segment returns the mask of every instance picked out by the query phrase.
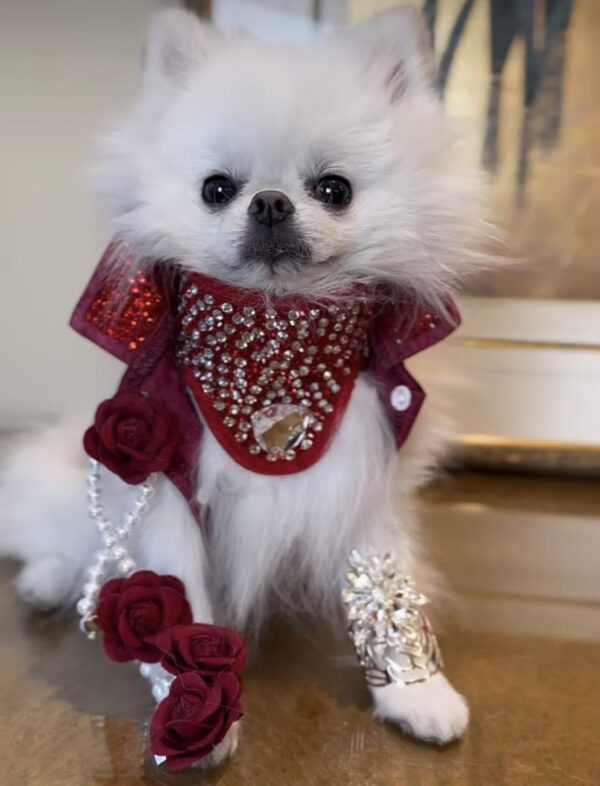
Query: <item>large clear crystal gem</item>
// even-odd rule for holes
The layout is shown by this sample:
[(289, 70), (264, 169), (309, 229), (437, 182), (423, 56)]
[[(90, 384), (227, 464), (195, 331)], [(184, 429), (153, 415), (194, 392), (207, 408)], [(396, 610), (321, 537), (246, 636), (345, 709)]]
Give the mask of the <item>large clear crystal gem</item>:
[(256, 440), (263, 450), (270, 454), (278, 454), (297, 447), (305, 439), (311, 420), (311, 415), (307, 410), (300, 407), (288, 404), (272, 404), (254, 413), (251, 418), (254, 435)]

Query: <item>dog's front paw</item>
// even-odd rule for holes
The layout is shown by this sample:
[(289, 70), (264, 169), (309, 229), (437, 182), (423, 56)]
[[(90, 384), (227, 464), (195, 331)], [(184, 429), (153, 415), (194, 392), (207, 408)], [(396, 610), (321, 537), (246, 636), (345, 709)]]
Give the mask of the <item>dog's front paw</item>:
[(64, 558), (57, 554), (46, 554), (26, 563), (16, 579), (15, 586), (18, 593), (25, 602), (42, 611), (51, 611), (69, 602), (74, 588), (72, 571)]
[(214, 768), (222, 764), (228, 759), (233, 756), (238, 747), (240, 735), (240, 721), (236, 721), (232, 726), (221, 743), (215, 746), (212, 752), (207, 756), (198, 761), (194, 766), (195, 769), (199, 769), (206, 770)]
[(372, 688), (375, 717), (396, 723), (408, 734), (422, 740), (440, 745), (444, 745), (462, 736), (468, 724), (469, 712), (465, 699), (454, 689), (442, 674), (436, 674), (424, 682), (407, 686), (393, 683), (381, 688)]

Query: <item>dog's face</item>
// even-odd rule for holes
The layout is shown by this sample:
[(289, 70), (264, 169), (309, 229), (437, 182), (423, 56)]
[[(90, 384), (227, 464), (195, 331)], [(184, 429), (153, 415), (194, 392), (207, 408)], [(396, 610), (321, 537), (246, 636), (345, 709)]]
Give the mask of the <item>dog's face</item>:
[(338, 292), (357, 282), (391, 281), (434, 298), (451, 283), (463, 260), (448, 258), (466, 254), (465, 241), (473, 215), (474, 179), (457, 173), (439, 103), (430, 84), (431, 71), (419, 42), (419, 21), (410, 9), (401, 9), (370, 24), (309, 47), (276, 47), (225, 38), (183, 12), (167, 12), (157, 21), (149, 42), (141, 100), (108, 145), (100, 183), (112, 202), (118, 231), (148, 255), (174, 258), (207, 274), (244, 287), (318, 295)]

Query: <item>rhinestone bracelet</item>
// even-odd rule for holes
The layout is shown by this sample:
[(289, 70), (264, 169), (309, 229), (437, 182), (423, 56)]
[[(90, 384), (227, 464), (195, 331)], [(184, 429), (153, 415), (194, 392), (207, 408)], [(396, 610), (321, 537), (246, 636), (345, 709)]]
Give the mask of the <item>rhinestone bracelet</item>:
[(382, 687), (392, 682), (407, 686), (423, 682), (443, 669), (443, 663), (435, 635), (422, 607), (429, 601), (424, 595), (416, 591), (412, 577), (398, 573), (396, 561), (392, 552), (381, 557), (371, 554), (365, 556), (355, 550), (349, 557), (350, 570), (347, 574), (347, 586), (343, 589), (342, 598), (347, 614), (349, 635), (354, 644), (359, 662), (364, 670), (367, 683), (372, 687)]

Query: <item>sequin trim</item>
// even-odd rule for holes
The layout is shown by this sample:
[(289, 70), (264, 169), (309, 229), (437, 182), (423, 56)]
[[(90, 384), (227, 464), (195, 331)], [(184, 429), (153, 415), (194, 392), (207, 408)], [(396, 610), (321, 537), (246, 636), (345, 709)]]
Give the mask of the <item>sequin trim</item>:
[(85, 319), (109, 338), (125, 346), (131, 351), (139, 349), (152, 332), (164, 310), (164, 299), (161, 291), (145, 271), (137, 267), (139, 261), (137, 257), (130, 253), (126, 244), (121, 244), (112, 250), (110, 261), (112, 271), (108, 273), (98, 293), (86, 312)]

